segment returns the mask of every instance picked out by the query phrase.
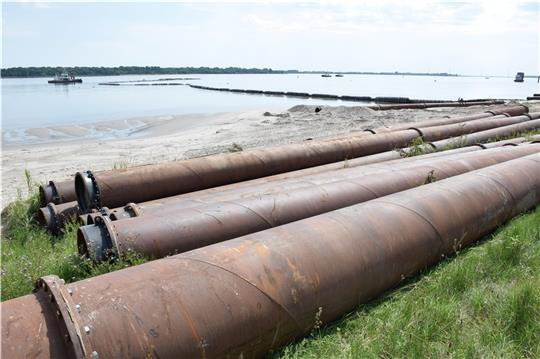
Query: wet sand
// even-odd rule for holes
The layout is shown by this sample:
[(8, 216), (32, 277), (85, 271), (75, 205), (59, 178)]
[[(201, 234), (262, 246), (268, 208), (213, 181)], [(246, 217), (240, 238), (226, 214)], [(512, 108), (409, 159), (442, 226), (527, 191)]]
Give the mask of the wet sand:
[[(438, 108), (419, 110), (374, 111), (364, 107), (322, 106), (322, 111), (315, 113), (315, 106), (300, 105), (289, 109), (264, 109), (246, 112), (199, 115), (184, 115), (161, 117), (144, 117), (124, 120), (101, 122), (92, 124), (33, 129), (25, 131), (36, 139), (22, 143), (9, 142), (4, 139), (2, 146), (2, 208), (18, 197), (27, 195), (25, 168), (29, 171), (34, 180), (42, 182), (67, 179), (79, 170), (91, 169), (96, 171), (122, 167), (184, 159), (230, 151), (235, 143), (245, 149), (284, 144), (337, 135), (374, 127), (399, 123), (414, 122), (450, 116), (458, 116), (486, 111), (489, 106), (476, 106), (460, 108)], [(532, 112), (540, 112), (540, 101), (522, 102), (527, 104)]]

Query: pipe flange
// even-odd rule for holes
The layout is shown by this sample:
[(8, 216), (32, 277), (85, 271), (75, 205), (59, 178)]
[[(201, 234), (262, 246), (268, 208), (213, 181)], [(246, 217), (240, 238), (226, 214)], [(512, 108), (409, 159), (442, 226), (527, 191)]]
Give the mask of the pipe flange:
[(55, 203), (61, 203), (61, 196), (60, 196), (55, 184), (53, 180), (49, 181), (49, 186), (51, 187), (52, 193), (52, 202)]
[(141, 212), (140, 207), (136, 204), (132, 202), (129, 203), (128, 202), (124, 208), (124, 210), (132, 213), (135, 215), (132, 217), (139, 217), (141, 216)]
[(60, 331), (63, 332), (66, 342), (73, 344), (68, 348), (72, 349), (74, 357), (83, 359), (91, 357), (90, 353), (92, 353), (90, 342), (81, 331), (82, 326), (73, 301), (70, 294), (65, 286), (65, 281), (54, 275), (49, 275), (39, 279), (36, 286), (35, 292), (42, 290), (48, 294), (50, 302), (56, 304), (56, 316), (60, 323)]
[(49, 228), (51, 232), (55, 235), (59, 234), (61, 230), (61, 225), (60, 221), (59, 214), (54, 203), (47, 203), (47, 208), (50, 212), (50, 219), (51, 217)]
[(107, 251), (109, 252), (104, 256), (112, 259), (117, 258), (119, 259), (121, 254), (120, 249), (118, 245), (118, 240), (110, 219), (106, 216), (97, 216), (94, 220), (96, 225), (105, 227), (106, 237), (108, 247)]
[(88, 177), (91, 181), (93, 189), (93, 194), (91, 202), (91, 207), (97, 208), (101, 208), (101, 201), (100, 190), (96, 179), (92, 172), (93, 171), (87, 170), (86, 173)]
[(103, 216), (110, 217), (111, 212), (109, 208), (107, 207), (102, 207), (97, 211)]

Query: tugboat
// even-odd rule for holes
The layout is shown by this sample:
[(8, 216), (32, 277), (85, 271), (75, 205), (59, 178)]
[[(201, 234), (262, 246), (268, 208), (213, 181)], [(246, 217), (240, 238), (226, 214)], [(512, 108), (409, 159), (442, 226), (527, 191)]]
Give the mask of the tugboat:
[(326, 74), (322, 74), (321, 77), (332, 77), (332, 75), (327, 73)]
[(516, 76), (515, 77), (514, 82), (524, 82), (524, 73), (522, 72), (517, 72)]
[(65, 70), (60, 74), (56, 74), (53, 80), (49, 80), (48, 83), (57, 84), (81, 83), (82, 83), (82, 79), (78, 78), (70, 74), (66, 71)]
[(336, 74), (335, 77), (342, 77), (345, 75), (341, 74)]

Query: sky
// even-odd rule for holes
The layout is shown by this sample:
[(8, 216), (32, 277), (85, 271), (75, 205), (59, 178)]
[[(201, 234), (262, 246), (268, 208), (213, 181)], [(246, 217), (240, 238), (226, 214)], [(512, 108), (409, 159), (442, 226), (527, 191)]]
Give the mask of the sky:
[(540, 47), (539, 43), (540, 21), (539, 1), (528, 2), (496, 0), (465, 2), (359, 0), (351, 1), (290, 2), (285, 1), (172, 3), (168, 2), (99, 2), (93, 3), (3, 2), (2, 7), (2, 67), (29, 66), (195, 66), (226, 67), (231, 66), (282, 69), (344, 71), (444, 72), (474, 75), (514, 75), (518, 70), (530, 74), (540, 74)]

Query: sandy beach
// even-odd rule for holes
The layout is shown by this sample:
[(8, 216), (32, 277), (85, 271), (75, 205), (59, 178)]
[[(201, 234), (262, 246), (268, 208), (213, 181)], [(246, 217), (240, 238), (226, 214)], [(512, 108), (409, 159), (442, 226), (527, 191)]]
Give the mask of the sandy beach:
[[(476, 106), (460, 108), (436, 108), (421, 110), (403, 110), (375, 111), (364, 107), (322, 106), (321, 112), (315, 112), (315, 106), (300, 105), (287, 109), (264, 109), (246, 112), (199, 115), (185, 115), (162, 117), (145, 117), (80, 125), (31, 129), (26, 130), (26, 136), (31, 136), (35, 139), (28, 143), (9, 142), (4, 139), (2, 147), (2, 208), (19, 196), (27, 196), (25, 173), (27, 169), (34, 180), (40, 182), (68, 179), (77, 171), (91, 169), (96, 171), (122, 167), (184, 159), (231, 151), (235, 145), (243, 149), (284, 144), (342, 134), (369, 128), (397, 123), (415, 122), (442, 117), (464, 115), (486, 111), (489, 106)], [(524, 102), (534, 112), (540, 111), (540, 101)]]

